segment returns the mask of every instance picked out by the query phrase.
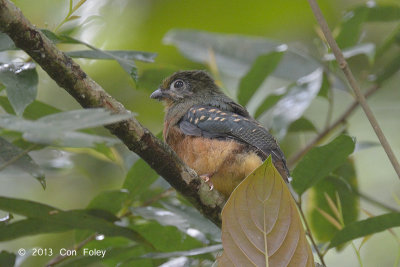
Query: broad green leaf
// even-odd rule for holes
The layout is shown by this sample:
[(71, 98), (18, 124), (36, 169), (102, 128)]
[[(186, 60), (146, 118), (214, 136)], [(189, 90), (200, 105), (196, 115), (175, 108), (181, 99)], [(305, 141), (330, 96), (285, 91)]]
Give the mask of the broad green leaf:
[(356, 45), (359, 40), (361, 32), (362, 27), (365, 22), (383, 22), (398, 21), (400, 18), (400, 5), (381, 5), (374, 2), (369, 2), (365, 5), (359, 6), (347, 12), (343, 17), (342, 21), (340, 25), (340, 30), (339, 34), (336, 39), (340, 48), (345, 48), (350, 47)]
[(270, 52), (270, 53), (258, 56), (254, 62), (251, 67), (251, 68), (241, 80), (240, 82), (238, 94), (238, 100), (241, 105), (245, 106), (256, 91), (261, 85), (264, 81), (275, 69), (278, 65), (284, 53), (282, 52)]
[(347, 242), (355, 239), (361, 237), (366, 236), (386, 230), (393, 227), (400, 227), (400, 213), (389, 213), (383, 215), (377, 216), (363, 220), (352, 223), (346, 226), (333, 237), (329, 245), (329, 248), (336, 247), (341, 245)]
[(346, 135), (340, 135), (327, 145), (312, 148), (300, 161), (292, 172), (292, 176), (293, 180), (292, 185), (295, 191), (300, 195), (301, 195), (309, 188), (325, 177), (327, 176), (345, 162), (348, 156), (354, 151), (355, 143), (353, 139)]
[(38, 119), (45, 116), (61, 112), (61, 110), (57, 108), (40, 101), (36, 100), (26, 108), (23, 117), (27, 119), (34, 120)]
[(323, 77), (323, 79), (321, 87), (317, 96), (322, 97), (326, 99), (328, 99), (329, 95), (329, 91), (331, 86), (328, 75), (324, 72)]
[(311, 121), (303, 117), (302, 117), (291, 123), (288, 129), (288, 132), (304, 132), (308, 131), (317, 132), (317, 130)]
[(10, 63), (8, 64), (0, 64), (0, 82), (6, 86), (7, 95), (10, 102), (14, 110), (18, 116), (22, 116), (23, 113), (26, 107), (35, 100), (37, 93), (38, 76), (36, 70), (36, 64), (32, 63)]
[(99, 194), (91, 200), (89, 204), (86, 208), (89, 209), (100, 209), (105, 210), (113, 214), (116, 214), (122, 209), (124, 201), (127, 199), (128, 193), (126, 190), (112, 190), (108, 191), (104, 191)]
[(0, 252), (0, 266), (5, 267), (14, 267), (16, 259), (16, 255), (13, 253), (8, 252), (3, 250), (3, 251)]
[[(309, 190), (307, 205), (307, 216), (309, 224), (315, 237), (322, 242), (328, 242), (339, 230), (328, 221), (326, 219), (318, 210), (319, 209), (327, 213), (338, 221), (341, 220), (332, 211), (327, 202), (325, 195), (326, 194), (336, 203), (336, 193), (338, 196), (341, 204), (343, 221), (345, 225), (347, 225), (357, 220), (359, 209), (359, 197), (355, 194), (353, 190), (357, 190), (357, 180), (353, 161), (347, 160), (346, 162), (333, 172), (333, 174), (321, 180)], [(340, 177), (341, 179), (335, 178)]]
[(263, 164), (254, 171), (233, 191), (222, 212), (222, 237), (224, 252), (218, 260), (218, 266), (230, 266), (233, 262), (237, 266), (314, 266), (313, 254), (307, 240), (297, 209), (296, 205), (286, 184), (272, 163), (270, 156)]
[(284, 95), (285, 94), (269, 94), (258, 107), (254, 115), (255, 118), (257, 118), (265, 112), (272, 108)]
[(124, 183), (122, 188), (128, 190), (129, 194), (129, 199), (133, 200), (139, 198), (140, 194), (147, 190), (148, 188), (159, 176), (144, 160), (138, 159), (131, 168), (126, 176)]
[(40, 167), (25, 151), (18, 147), (10, 143), (6, 140), (0, 136), (0, 171), (9, 166), (11, 166), (19, 170), (29, 174), (33, 177), (38, 180), (44, 189), (46, 188), (46, 184), (44, 172)]
[(145, 222), (131, 226), (131, 227), (142, 236), (150, 243), (151, 243), (156, 250), (163, 252), (170, 252), (187, 250), (202, 247), (203, 245), (201, 242), (179, 231), (176, 227), (170, 226), (162, 226), (156, 222), (152, 221), (148, 221), (150, 222)]
[(74, 131), (113, 123), (130, 118), (133, 114), (112, 114), (108, 111), (103, 109), (85, 109), (81, 110), (76, 110), (52, 114), (41, 118), (35, 121), (27, 120), (8, 114), (0, 114), (0, 127), (23, 133), (23, 138), (28, 141), (41, 144), (48, 144), (58, 146), (77, 147), (81, 147), (85, 146), (92, 147), (99, 143), (105, 143), (109, 145), (120, 143), (118, 139), (93, 135)]
[(106, 212), (102, 210), (101, 215), (90, 210), (75, 210), (65, 211), (43, 204), (31, 201), (19, 199), (0, 197), (0, 209), (6, 211), (29, 217), (26, 219), (4, 225), (0, 225), (0, 241), (15, 239), (24, 236), (45, 233), (51, 233), (65, 231), (75, 229), (84, 229), (103, 234), (107, 236), (122, 236), (134, 240), (139, 237), (133, 230), (116, 225), (111, 222), (104, 219)]

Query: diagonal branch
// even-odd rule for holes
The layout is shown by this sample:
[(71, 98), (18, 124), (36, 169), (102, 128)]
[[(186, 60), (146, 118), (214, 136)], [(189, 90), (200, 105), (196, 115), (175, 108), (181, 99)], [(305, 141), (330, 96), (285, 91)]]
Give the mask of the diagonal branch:
[[(63, 88), (85, 108), (101, 107), (116, 113), (129, 113), (122, 104), (113, 98), (99, 85), (92, 79), (69, 57), (61, 51), (39, 30), (27, 20), (19, 9), (8, 0), (0, 0), (0, 30), (8, 35), (14, 41), (15, 45), (29, 54), (58, 85)], [(208, 218), (216, 224), (221, 225), (220, 213), (224, 204), (224, 198), (216, 191), (209, 191), (209, 187), (202, 182), (193, 170), (186, 166), (168, 146), (157, 138), (132, 117), (128, 120), (106, 126), (110, 132), (122, 140), (127, 147), (142, 158), (160, 175), (187, 199)]]
[(331, 48), (340, 67), (344, 73), (350, 85), (354, 91), (356, 96), (357, 101), (359, 102), (365, 113), (381, 144), (384, 149), (398, 176), (400, 179), (400, 167), (399, 163), (394, 154), (391, 148), (372, 111), (368, 105), (364, 96), (361, 92), (360, 88), (355, 79), (341, 51), (333, 37), (331, 32), (325, 19), (316, 1), (317, 0), (308, 0), (312, 10), (321, 28), (328, 43)]

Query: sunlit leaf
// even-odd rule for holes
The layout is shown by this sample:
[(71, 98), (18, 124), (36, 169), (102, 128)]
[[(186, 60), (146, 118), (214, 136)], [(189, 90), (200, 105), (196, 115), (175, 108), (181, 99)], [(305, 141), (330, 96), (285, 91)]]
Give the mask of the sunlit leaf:
[(292, 176), (293, 180), (292, 185), (295, 191), (300, 195), (304, 193), (309, 188), (325, 177), (344, 163), (349, 155), (354, 151), (355, 143), (352, 138), (346, 135), (340, 135), (327, 145), (312, 148), (300, 161), (292, 172)]
[(326, 194), (332, 199), (334, 200), (337, 193), (341, 203), (343, 220), (345, 225), (347, 225), (357, 220), (359, 212), (359, 196), (354, 194), (354, 190), (357, 190), (357, 180), (354, 163), (353, 161), (348, 160), (330, 175), (321, 180), (309, 190), (306, 215), (311, 228), (315, 237), (322, 242), (328, 242), (338, 231), (337, 227), (335, 227), (323, 217), (319, 209), (338, 219), (337, 214), (333, 213), (327, 202)]
[(223, 254), (218, 260), (220, 266), (234, 266), (228, 262), (233, 262), (238, 266), (314, 266), (313, 254), (309, 245), (294, 201), (285, 183), (273, 165), (270, 156), (265, 162), (245, 179), (232, 193), (222, 212), (222, 237), (224, 250)]
[(347, 242), (355, 239), (361, 237), (366, 236), (386, 230), (393, 227), (400, 227), (400, 213), (389, 213), (386, 214), (370, 218), (352, 223), (346, 226), (333, 237), (329, 245), (330, 248), (339, 246)]
[(25, 151), (18, 147), (10, 143), (6, 140), (0, 137), (0, 172), (4, 168), (11, 166), (19, 170), (29, 174), (33, 177), (38, 180), (44, 189), (46, 188), (46, 184), (44, 172), (41, 168)]
[(7, 64), (0, 64), (0, 82), (6, 86), (7, 96), (14, 110), (18, 116), (22, 116), (23, 113), (26, 107), (35, 100), (37, 92), (38, 76), (36, 70), (36, 64), (32, 63), (11, 63)]
[(122, 236), (136, 241), (137, 235), (133, 230), (116, 225), (109, 221), (105, 220), (103, 214), (101, 217), (89, 210), (75, 210), (65, 211), (43, 204), (31, 201), (19, 199), (0, 197), (0, 210), (2, 210), (28, 217), (28, 218), (4, 225), (0, 225), (0, 241), (15, 239), (24, 236), (46, 233), (60, 232), (75, 229), (85, 229), (100, 233), (109, 236)]
[(261, 85), (264, 81), (275, 69), (279, 63), (284, 53), (282, 52), (272, 52), (267, 54), (259, 56), (254, 62), (251, 67), (251, 68), (241, 80), (240, 82), (238, 94), (238, 100), (241, 105), (245, 106), (256, 91)]
[(4, 250), (0, 252), (0, 266), (5, 267), (14, 267), (16, 259), (16, 255), (13, 253), (8, 252)]

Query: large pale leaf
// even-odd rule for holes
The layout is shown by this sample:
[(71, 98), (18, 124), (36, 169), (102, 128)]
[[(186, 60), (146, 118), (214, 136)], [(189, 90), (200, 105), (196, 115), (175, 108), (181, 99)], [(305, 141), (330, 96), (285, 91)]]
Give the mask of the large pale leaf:
[(43, 188), (46, 188), (45, 176), (43, 171), (37, 163), (33, 161), (33, 160), (28, 154), (18, 147), (10, 143), (6, 140), (0, 137), (0, 172), (4, 168), (6, 168), (5, 164), (9, 165), (19, 170), (27, 173), (39, 181)]
[(335, 234), (340, 230), (336, 227), (321, 214), (320, 210), (328, 214), (340, 222), (340, 220), (329, 205), (326, 196), (328, 196), (335, 204), (337, 207), (337, 196), (339, 197), (343, 222), (345, 226), (357, 220), (359, 209), (359, 196), (353, 192), (357, 189), (357, 179), (354, 164), (352, 160), (348, 159), (345, 163), (335, 170), (332, 175), (330, 175), (321, 180), (309, 190), (307, 205), (307, 218), (314, 235), (320, 242), (329, 242)]
[(300, 195), (304, 193), (309, 188), (325, 177), (344, 163), (349, 155), (354, 151), (355, 143), (353, 139), (346, 135), (340, 135), (327, 145), (312, 148), (300, 161), (292, 172), (292, 176), (293, 180), (292, 185), (295, 191)]
[(114, 138), (103, 137), (74, 131), (113, 123), (130, 118), (133, 114), (112, 114), (108, 111), (103, 109), (85, 109), (81, 110), (76, 110), (52, 114), (41, 118), (35, 121), (27, 120), (8, 114), (0, 114), (0, 127), (23, 133), (23, 137), (28, 141), (35, 143), (74, 147), (93, 146), (99, 143), (104, 143), (112, 145), (120, 142)]
[(331, 241), (328, 247), (336, 247), (341, 245), (347, 242), (360, 237), (366, 236), (386, 230), (393, 227), (400, 227), (400, 213), (390, 213), (370, 218), (352, 223), (345, 227), (334, 236)]
[(314, 266), (313, 254), (307, 240), (298, 212), (297, 207), (285, 183), (273, 165), (270, 156), (265, 162), (245, 179), (232, 193), (222, 212), (222, 238), (224, 250), (223, 254), (218, 261), (220, 266), (294, 266), (298, 267), (305, 266)]
[(36, 64), (32, 63), (11, 63), (7, 64), (0, 64), (0, 82), (5, 85), (7, 93), (8, 98), (14, 110), (18, 116), (22, 115), (26, 107), (35, 100), (37, 93), (38, 76), (36, 70)]
[(239, 103), (244, 106), (247, 104), (250, 99), (268, 76), (273, 72), (279, 63), (284, 53), (282, 52), (277, 52), (273, 52), (259, 56), (252, 65), (251, 69), (247, 72), (245, 76), (241, 79), (239, 87), (238, 98)]

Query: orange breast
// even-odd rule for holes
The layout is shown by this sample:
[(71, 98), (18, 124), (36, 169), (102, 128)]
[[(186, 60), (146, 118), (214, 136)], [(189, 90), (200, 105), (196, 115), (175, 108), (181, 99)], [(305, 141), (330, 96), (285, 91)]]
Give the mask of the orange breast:
[(196, 171), (198, 175), (210, 175), (211, 181), (216, 189), (227, 197), (242, 180), (263, 162), (254, 152), (247, 149), (245, 145), (232, 140), (219, 140), (185, 135), (176, 127), (171, 127), (167, 137), (166, 141), (184, 162), (190, 167)]

